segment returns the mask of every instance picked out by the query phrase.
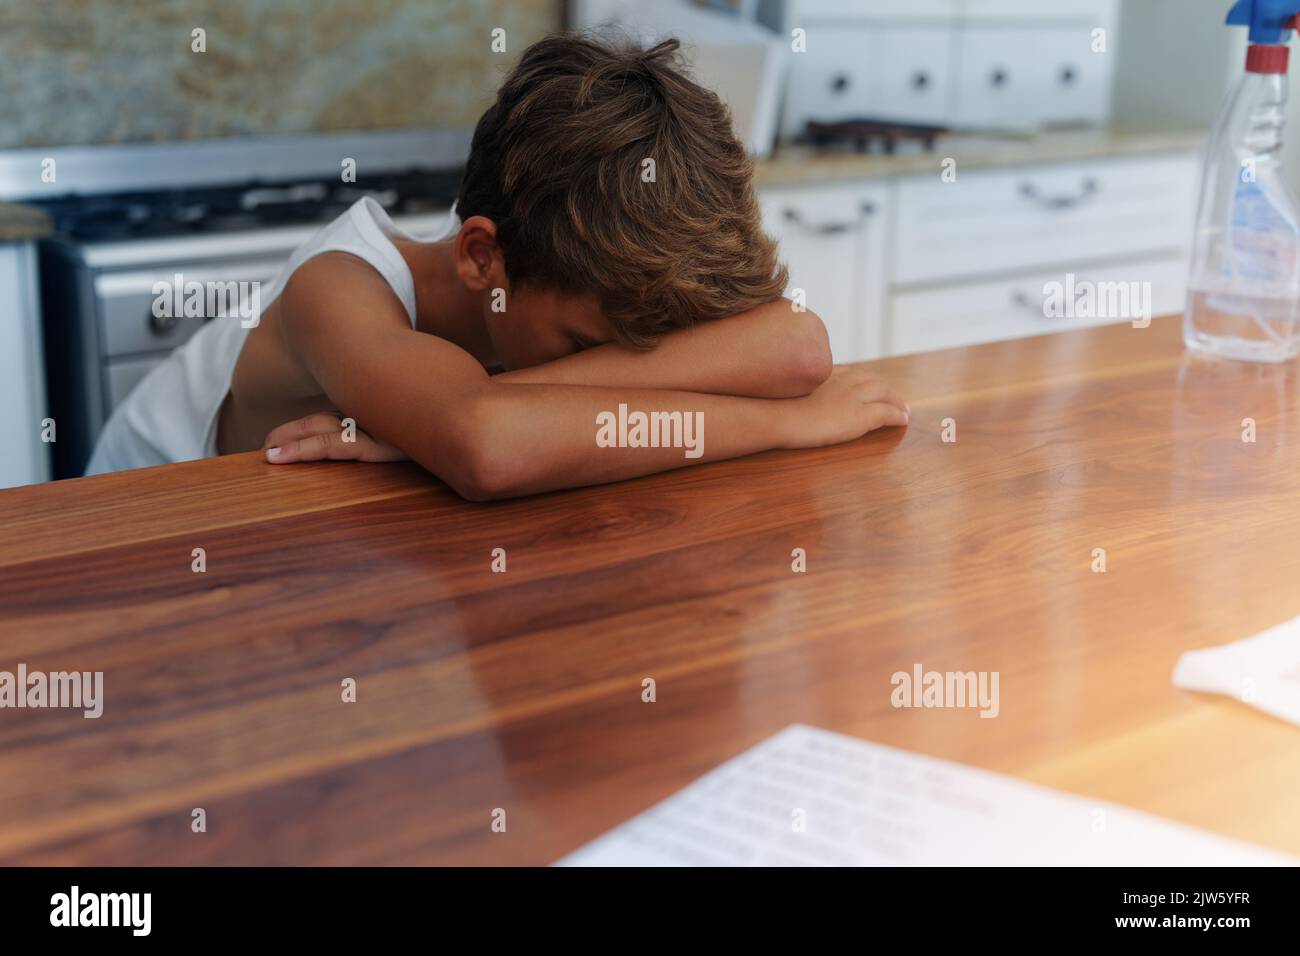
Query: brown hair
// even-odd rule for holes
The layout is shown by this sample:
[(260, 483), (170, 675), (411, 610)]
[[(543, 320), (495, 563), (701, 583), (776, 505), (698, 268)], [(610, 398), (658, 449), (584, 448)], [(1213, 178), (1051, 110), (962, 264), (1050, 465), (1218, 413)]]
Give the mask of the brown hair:
[[(528, 47), (477, 125), (457, 204), (461, 219), (481, 214), (494, 222), (510, 283), (595, 295), (621, 343), (648, 348), (665, 331), (736, 313), (781, 297), (788, 279), (773, 242), (763, 231), (752, 185), (752, 162), (731, 128), (729, 111), (717, 96), (683, 75), (674, 39), (645, 50), (610, 45), (578, 34), (548, 37)], [(646, 159), (653, 160), (654, 181), (643, 181)]]

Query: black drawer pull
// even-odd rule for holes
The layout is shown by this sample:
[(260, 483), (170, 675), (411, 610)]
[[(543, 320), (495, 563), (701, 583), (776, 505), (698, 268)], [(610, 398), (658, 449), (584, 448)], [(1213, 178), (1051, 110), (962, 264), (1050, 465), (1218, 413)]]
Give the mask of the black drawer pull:
[(1022, 197), (1048, 209), (1055, 210), (1062, 210), (1078, 206), (1099, 192), (1100, 186), (1097, 180), (1091, 177), (1087, 177), (1081, 181), (1079, 194), (1071, 195), (1061, 195), (1051, 196), (1043, 194), (1031, 183), (1027, 182), (1020, 184), (1019, 193)]
[(815, 224), (809, 223), (793, 208), (787, 207), (783, 210), (783, 218), (792, 223), (813, 234), (826, 236), (843, 234), (860, 228), (876, 211), (875, 203), (864, 202), (859, 205), (858, 215), (856, 219), (851, 221), (835, 221)]

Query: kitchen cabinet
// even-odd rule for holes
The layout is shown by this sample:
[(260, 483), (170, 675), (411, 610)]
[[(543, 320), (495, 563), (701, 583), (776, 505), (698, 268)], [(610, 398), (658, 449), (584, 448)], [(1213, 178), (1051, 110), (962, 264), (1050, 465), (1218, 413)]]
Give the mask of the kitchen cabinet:
[(780, 132), (787, 140), (801, 137), (807, 121), (834, 122), (866, 118), (943, 125), (950, 121), (954, 91), (957, 31), (944, 24), (892, 25), (857, 21), (849, 23), (820, 20), (806, 23), (807, 53), (791, 56)]
[(844, 25), (821, 22), (806, 27), (808, 54), (791, 57), (781, 132), (787, 140), (801, 137), (807, 121), (834, 122), (866, 118), (943, 125), (950, 119), (955, 64), (955, 30), (925, 26), (888, 26)]
[(1172, 154), (973, 172), (947, 184), (935, 176), (911, 177), (898, 183), (897, 228), (885, 346), (890, 355), (1008, 339), (1134, 318), (1132, 307), (1115, 315), (1106, 305), (1067, 316), (1048, 316), (1044, 309), (1044, 284), (1124, 283), (1123, 293), (1141, 297), (1151, 316), (1177, 312), (1183, 309), (1197, 170), (1195, 155)]
[(905, 0), (788, 0), (785, 19), (792, 27), (818, 21), (970, 21), (975, 23), (1002, 20), (1061, 22), (1108, 21), (1114, 17), (1117, 0)]
[(1094, 50), (1094, 31), (1109, 29), (1116, 21), (1115, 0), (910, 0), (905, 5), (886, 0), (804, 0), (788, 4), (783, 21), (786, 33), (802, 29), (807, 49), (787, 56), (789, 77), (780, 130), (787, 139), (801, 135), (808, 120), (828, 122), (868, 118), (961, 127), (1026, 127), (1107, 122), (1114, 60), (1109, 47)]
[(48, 415), (45, 396), (41, 326), (34, 242), (0, 242), (0, 445), (5, 451), (0, 457), (0, 488), (46, 481), (49, 476), (49, 446), (42, 439), (42, 422)]
[(909, 0), (905, 3), (900, 3), (896, 0), (790, 0), (787, 10), (787, 20), (792, 27), (820, 20), (840, 21), (869, 19), (882, 20), (904, 20), (945, 21), (954, 19), (960, 12), (962, 0)]
[(1110, 59), (1093, 51), (1090, 26), (1043, 27), (1021, 24), (1014, 26), (973, 27), (958, 31), (959, 66), (954, 113), (962, 125), (1023, 127), (1041, 124), (1102, 123), (1108, 114), (1112, 72)]
[[(1186, 151), (960, 172), (955, 182), (945, 182), (937, 173), (893, 179), (762, 189), (759, 197), (766, 229), (780, 242), (780, 255), (791, 271), (787, 296), (801, 289), (807, 305), (826, 322), (836, 363), (968, 345), (1179, 312), (1183, 309), (1197, 170), (1197, 156)], [(1044, 306), (1045, 286), (1052, 281), (1079, 290), (1104, 284), (1108, 301), (1052, 316)], [(1128, 297), (1117, 312), (1110, 290)]]
[[(1141, 308), (1146, 310), (1145, 318), (1179, 312), (1184, 305), (1188, 261), (1184, 255), (1172, 254), (1161, 257), (1101, 266), (1039, 272), (933, 289), (900, 292), (892, 298), (887, 350), (893, 355), (1013, 339), (1104, 324), (1135, 321)], [(1061, 309), (1057, 315), (1045, 307), (1049, 282), (1076, 291), (1089, 284), (1095, 289), (1122, 284), (1119, 297), (1103, 292), (1090, 309)], [(1121, 300), (1127, 311), (1113, 312), (1112, 305)]]
[(1100, 26), (1113, 17), (1116, 9), (1115, 0), (962, 0), (962, 15), (966, 20), (976, 22), (1002, 19), (1017, 20), (1096, 22)]
[(961, 173), (958, 155), (958, 175), (954, 182), (943, 182), (938, 175), (909, 177), (900, 183), (898, 193), (898, 235), (894, 281), (899, 284), (956, 280), (996, 272), (1021, 272), (1047, 266), (1138, 256), (1184, 248), (1190, 241), (1198, 161), (1192, 154), (1171, 154)]
[(763, 190), (759, 196), (765, 229), (779, 241), (781, 257), (789, 269), (788, 298), (804, 297), (807, 307), (821, 317), (828, 329), (834, 360), (839, 363), (864, 360), (882, 355), (887, 224), (890, 204), (890, 190), (883, 184), (838, 184)]

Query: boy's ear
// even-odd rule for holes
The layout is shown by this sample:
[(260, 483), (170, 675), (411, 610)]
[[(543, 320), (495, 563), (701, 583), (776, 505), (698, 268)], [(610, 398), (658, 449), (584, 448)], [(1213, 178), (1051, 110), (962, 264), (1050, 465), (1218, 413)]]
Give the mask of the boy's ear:
[(470, 290), (481, 291), (505, 286), (504, 258), (496, 241), (496, 228), (492, 220), (482, 216), (472, 216), (463, 222), (456, 238), (455, 251), (456, 268), (460, 279)]

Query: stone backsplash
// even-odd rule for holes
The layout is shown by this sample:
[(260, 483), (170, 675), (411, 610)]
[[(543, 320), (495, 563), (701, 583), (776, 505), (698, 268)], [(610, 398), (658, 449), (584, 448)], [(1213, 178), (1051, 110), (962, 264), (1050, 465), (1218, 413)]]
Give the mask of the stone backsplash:
[[(235, 136), (408, 127), (473, 126), (524, 45), (562, 27), (562, 0), (0, 0), (0, 148), (206, 139)], [(493, 30), (504, 30), (505, 52), (493, 52)], [(206, 52), (195, 52), (195, 30), (201, 30)]]

